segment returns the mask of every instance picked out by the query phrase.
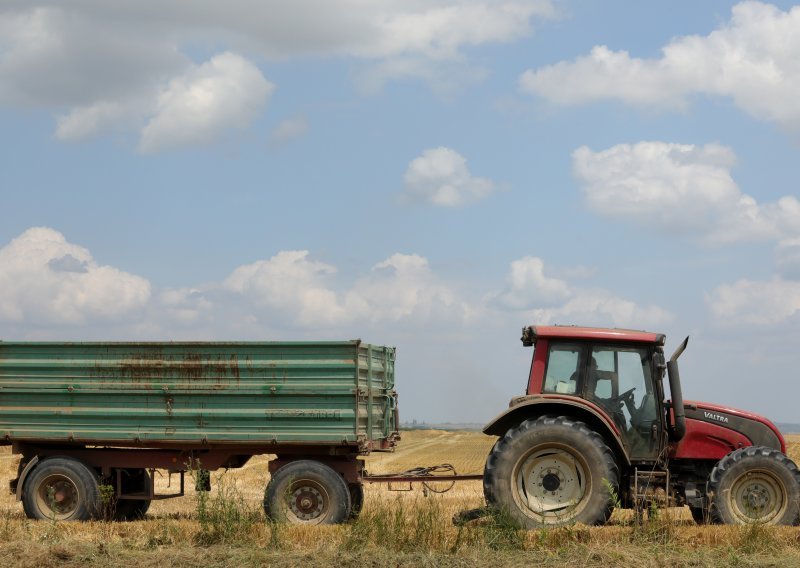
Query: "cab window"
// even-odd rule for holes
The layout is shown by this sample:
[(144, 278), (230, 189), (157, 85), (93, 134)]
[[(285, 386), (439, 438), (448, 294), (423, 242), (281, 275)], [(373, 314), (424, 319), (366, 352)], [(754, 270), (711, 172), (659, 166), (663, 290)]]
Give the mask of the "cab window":
[(543, 392), (575, 395), (578, 391), (578, 381), (580, 374), (580, 365), (582, 357), (583, 347), (576, 344), (562, 344), (551, 344), (548, 355)]

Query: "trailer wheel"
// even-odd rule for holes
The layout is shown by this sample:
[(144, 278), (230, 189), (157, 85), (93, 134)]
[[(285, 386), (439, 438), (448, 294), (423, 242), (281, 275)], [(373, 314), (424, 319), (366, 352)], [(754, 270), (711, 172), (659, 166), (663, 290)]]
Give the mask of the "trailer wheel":
[(710, 516), (712, 521), (725, 524), (736, 524), (759, 523), (775, 525), (795, 525), (800, 521), (800, 472), (794, 462), (780, 451), (765, 447), (747, 447), (732, 452), (720, 460), (711, 472), (707, 488), (710, 499)]
[[(115, 504), (114, 513), (114, 520), (119, 521), (130, 521), (143, 519), (151, 504), (151, 500), (147, 499), (117, 499)], [(123, 484), (122, 489), (124, 493), (132, 493), (143, 492), (149, 488), (150, 480), (150, 476), (146, 469), (139, 468), (135, 469), (128, 469), (123, 475)]]
[(33, 519), (46, 519), (64, 521), (77, 521), (88, 520), (97, 516), (102, 508), (97, 474), (83, 463), (73, 458), (61, 457), (51, 457), (39, 462), (26, 479), (23, 491), (23, 507), (27, 517)]
[(351, 515), (351, 499), (348, 487), (342, 476), (323, 463), (311, 460), (296, 460), (282, 467), (275, 472), (266, 489), (264, 501), (264, 509), (267, 517), (273, 520), (305, 525), (334, 524), (345, 522)]
[(614, 507), (611, 491), (616, 492), (619, 478), (619, 469), (613, 454), (600, 435), (592, 431), (583, 423), (564, 417), (546, 416), (529, 420), (510, 430), (495, 445), (487, 459), (484, 474), (484, 493), (488, 504), (492, 507), (506, 512), (524, 527), (558, 526), (578, 522), (590, 525), (606, 523)]
[(363, 507), (364, 499), (364, 486), (360, 483), (350, 483), (348, 485), (351, 501), (351, 511), (349, 517), (352, 520), (356, 519), (359, 515)]

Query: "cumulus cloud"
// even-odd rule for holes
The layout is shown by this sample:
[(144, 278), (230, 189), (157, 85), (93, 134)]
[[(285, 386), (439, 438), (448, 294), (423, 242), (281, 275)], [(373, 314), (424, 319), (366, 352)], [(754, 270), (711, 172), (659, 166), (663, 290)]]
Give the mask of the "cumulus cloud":
[[(254, 58), (283, 59), (295, 57), (349, 57), (365, 66), (355, 76), (373, 77), (363, 80), (376, 86), (395, 78), (415, 77), (436, 84), (443, 75), (435, 72), (440, 63), (447, 75), (457, 80), (458, 70), (472, 67), (464, 53), (466, 47), (513, 41), (532, 33), (532, 20), (555, 15), (552, 0), (509, 0), (499, 4), (483, 0), (438, 0), (431, 2), (363, 2), (359, 0), (315, 0), (281, 3), (239, 0), (223, 3), (171, 1), (161, 2), (157, 11), (139, 2), (109, 2), (90, 0), (65, 6), (53, 0), (31, 2), (10, 2), (0, 9), (0, 106), (45, 108), (59, 113), (56, 135), (63, 140), (87, 138), (115, 128), (135, 129), (143, 121), (152, 119), (142, 143), (145, 148), (161, 146), (149, 137), (155, 130), (163, 134), (159, 139), (175, 140), (174, 127), (208, 109), (213, 116), (193, 133), (203, 138), (216, 131), (213, 117), (227, 116), (236, 126), (242, 117), (209, 101), (206, 87), (198, 84), (208, 72), (217, 78), (212, 97), (231, 94), (247, 107), (241, 111), (247, 117), (253, 101), (241, 92), (253, 86), (262, 91), (266, 85), (243, 65), (236, 71), (229, 60), (227, 73), (212, 62), (196, 65), (185, 52), (199, 41)], [(188, 115), (178, 112), (180, 102), (189, 103)], [(230, 83), (235, 77), (247, 81), (237, 86)], [(475, 77), (477, 73), (465, 70), (464, 77)]]
[(738, 324), (771, 325), (782, 323), (800, 312), (800, 280), (785, 280), (777, 276), (768, 281), (752, 281), (743, 279), (731, 284), (720, 285), (706, 299), (715, 318), (722, 323)]
[(667, 310), (655, 305), (641, 306), (632, 301), (620, 298), (605, 290), (584, 289), (576, 291), (573, 297), (561, 306), (549, 308), (532, 309), (532, 320), (542, 324), (569, 324), (578, 323), (582, 325), (588, 325), (643, 328), (660, 326), (671, 321), (672, 316)]
[(800, 238), (787, 239), (778, 243), (776, 250), (776, 264), (778, 272), (782, 277), (792, 280), (800, 280)]
[(773, 5), (747, 0), (734, 6), (730, 20), (706, 36), (686, 36), (675, 38), (663, 47), (660, 58), (648, 59), (633, 57), (626, 51), (614, 51), (605, 46), (595, 46), (590, 53), (571, 62), (561, 62), (538, 69), (525, 71), (519, 80), (522, 90), (547, 99), (557, 104), (579, 104), (602, 99), (617, 99), (630, 104), (677, 108), (685, 106), (690, 95), (699, 94), (730, 97), (744, 111), (756, 117), (792, 127), (800, 126), (800, 66), (796, 55), (800, 50), (800, 6), (783, 11)]
[(238, 267), (223, 283), (223, 288), (244, 296), (255, 305), (265, 309), (269, 315), (291, 326), (304, 327), (330, 327), (359, 321), (366, 322), (398, 321), (414, 317), (421, 321), (431, 318), (467, 317), (470, 311), (466, 304), (460, 301), (453, 292), (433, 275), (426, 259), (417, 255), (395, 254), (374, 266), (368, 275), (356, 280), (351, 288), (337, 292), (331, 280), (337, 269), (331, 265), (311, 259), (309, 251), (283, 251), (269, 259)]
[(347, 308), (359, 317), (373, 322), (386, 321), (398, 321), (411, 318), (421, 321), (431, 321), (465, 320), (476, 312), (448, 286), (441, 281), (431, 270), (427, 259), (418, 255), (397, 253), (375, 265), (368, 276), (358, 280), (346, 297)]
[(29, 229), (0, 249), (0, 321), (41, 324), (80, 324), (92, 322), (113, 321), (132, 316), (148, 302), (150, 297), (150, 283), (145, 279), (110, 266), (99, 265), (85, 248), (68, 242), (62, 234), (50, 228), (39, 227)]
[(543, 324), (556, 323), (607, 326), (658, 326), (671, 320), (672, 316), (668, 311), (655, 305), (639, 306), (635, 302), (618, 297), (606, 290), (574, 286), (563, 280), (545, 275), (544, 261), (537, 257), (525, 257), (511, 263), (505, 289), (486, 298), (489, 304), (512, 310), (525, 312), (528, 320)]
[(600, 215), (656, 228), (669, 233), (690, 234), (711, 244), (725, 244), (737, 242), (792, 238), (800, 233), (800, 202), (794, 196), (786, 196), (773, 203), (758, 204), (754, 198), (741, 192), (730, 171), (735, 162), (735, 155), (729, 148), (715, 144), (700, 146), (659, 142), (641, 142), (633, 145), (621, 144), (597, 153), (584, 146), (573, 152), (573, 171), (583, 186), (584, 197), (589, 207)]
[(489, 179), (472, 176), (467, 167), (467, 160), (454, 150), (444, 147), (425, 150), (422, 155), (411, 161), (404, 175), (405, 186), (404, 197), (410, 200), (423, 201), (437, 206), (456, 207), (474, 203), (487, 197), (498, 190), (496, 184)]
[(178, 146), (205, 144), (214, 139), (217, 134), (226, 129), (233, 128), (243, 129), (260, 113), (275, 86), (267, 81), (256, 66), (237, 54), (227, 52), (214, 56), (210, 61), (191, 69), (181, 77), (173, 79), (159, 96), (155, 114), (141, 132), (140, 151), (151, 152)]
[(168, 321), (181, 325), (193, 326), (202, 321), (214, 319), (213, 312), (214, 304), (203, 291), (197, 288), (172, 288), (162, 291), (158, 298), (161, 309), (165, 311)]
[(528, 309), (534, 306), (548, 305), (565, 300), (571, 296), (572, 292), (569, 285), (563, 280), (546, 276), (544, 272), (544, 263), (540, 258), (528, 256), (512, 262), (507, 280), (507, 287), (503, 292), (494, 296), (492, 300), (507, 308), (514, 309)]
[(335, 292), (327, 287), (326, 277), (336, 272), (335, 267), (309, 258), (309, 251), (283, 251), (268, 259), (237, 267), (222, 284), (225, 289), (244, 295), (257, 306), (268, 309), (298, 325), (332, 325), (343, 320), (347, 315)]

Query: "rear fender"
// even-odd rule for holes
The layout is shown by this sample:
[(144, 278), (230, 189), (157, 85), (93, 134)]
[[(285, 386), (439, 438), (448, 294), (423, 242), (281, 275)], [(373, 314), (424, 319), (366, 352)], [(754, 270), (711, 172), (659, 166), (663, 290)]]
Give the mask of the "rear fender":
[(532, 398), (524, 397), (514, 400), (510, 408), (496, 417), (483, 428), (483, 432), (488, 435), (504, 436), (508, 430), (519, 425), (525, 420), (534, 419), (544, 415), (565, 416), (585, 423), (604, 438), (615, 453), (624, 461), (626, 465), (630, 465), (630, 458), (617, 428), (607, 415), (597, 406), (582, 399), (571, 400), (564, 398), (543, 398), (537, 396)]

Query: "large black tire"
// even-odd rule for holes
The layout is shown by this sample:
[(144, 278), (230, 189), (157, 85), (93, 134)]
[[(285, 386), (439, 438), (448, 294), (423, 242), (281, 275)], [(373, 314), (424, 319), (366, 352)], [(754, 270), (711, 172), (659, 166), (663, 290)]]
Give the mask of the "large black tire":
[(364, 501), (364, 486), (360, 483), (350, 483), (348, 485), (351, 501), (351, 509), (349, 517), (352, 520), (358, 517), (363, 507)]
[(82, 521), (97, 517), (101, 511), (101, 499), (98, 478), (95, 472), (85, 464), (73, 458), (61, 457), (52, 457), (40, 461), (27, 476), (23, 489), (23, 507), (27, 517), (33, 519), (46, 519), (62, 521)]
[(720, 460), (711, 472), (707, 487), (710, 503), (710, 517), (713, 522), (728, 524), (760, 523), (774, 525), (794, 525), (800, 523), (800, 472), (794, 462), (781, 452), (772, 448), (754, 446), (735, 450)]
[(617, 492), (619, 481), (619, 469), (614, 455), (600, 435), (590, 430), (584, 423), (565, 417), (544, 416), (526, 421), (509, 431), (495, 445), (487, 459), (483, 481), (485, 497), (489, 506), (506, 512), (523, 527), (532, 528), (580, 523), (594, 525), (606, 523), (613, 510), (614, 502), (610, 491)]
[[(150, 499), (118, 499), (115, 503), (113, 519), (117, 521), (130, 521), (143, 519), (151, 504)], [(124, 472), (122, 477), (123, 493), (141, 493), (149, 489), (150, 481), (150, 477), (146, 469), (139, 468), (134, 469), (129, 469)]]
[(713, 522), (710, 518), (708, 510), (706, 508), (700, 507), (689, 506), (692, 517), (696, 524), (701, 525), (705, 525)]
[(349, 489), (342, 476), (323, 463), (311, 460), (296, 460), (282, 467), (276, 471), (266, 489), (264, 501), (264, 509), (267, 517), (273, 520), (306, 525), (335, 524), (347, 521), (351, 514), (351, 498)]

